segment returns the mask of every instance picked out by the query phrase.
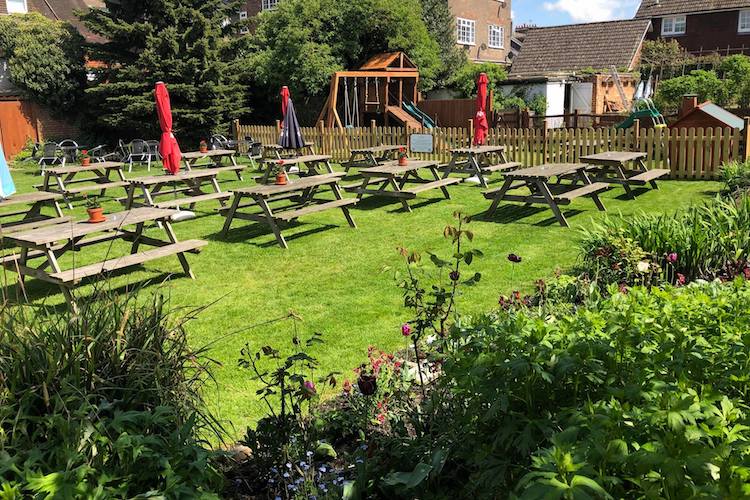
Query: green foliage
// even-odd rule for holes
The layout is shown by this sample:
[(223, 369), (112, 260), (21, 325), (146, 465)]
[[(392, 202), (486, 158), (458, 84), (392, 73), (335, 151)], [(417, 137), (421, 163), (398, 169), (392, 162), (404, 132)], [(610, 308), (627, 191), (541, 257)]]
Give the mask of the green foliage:
[(657, 107), (663, 111), (676, 111), (679, 107), (683, 96), (687, 94), (696, 94), (700, 101), (710, 100), (721, 106), (725, 106), (731, 102), (731, 96), (726, 84), (717, 75), (714, 71), (694, 70), (690, 74), (662, 81), (659, 85), (656, 93), (655, 100)]
[[(422, 18), (422, 9), (419, 0), (368, 0), (357, 2), (341, 2), (334, 0), (284, 0), (275, 10), (262, 13), (258, 18), (256, 32), (248, 38), (242, 65), (245, 76), (258, 89), (262, 97), (269, 101), (275, 101), (281, 85), (287, 85), (298, 105), (297, 111), (308, 120), (319, 112), (320, 99), (327, 93), (332, 75), (336, 70), (357, 68), (370, 57), (381, 52), (404, 51), (420, 69), (422, 89), (433, 88), (441, 64), (439, 47), (428, 31)], [(314, 98), (314, 109), (306, 112), (304, 104)]]
[(739, 197), (744, 193), (750, 193), (750, 162), (741, 162), (735, 161), (728, 164), (723, 165), (721, 171), (721, 177), (724, 184), (724, 188), (722, 192), (725, 196)]
[(24, 15), (0, 16), (0, 51), (7, 60), (12, 82), (22, 91), (34, 100), (50, 107), (55, 113), (69, 109), (78, 103), (85, 81), (84, 59), (82, 51), (83, 39), (74, 27), (67, 23), (53, 21), (37, 13)]
[(87, 96), (90, 128), (98, 133), (123, 138), (132, 138), (134, 133), (144, 138), (157, 137), (159, 130), (154, 101), (154, 84), (164, 80), (170, 92), (175, 132), (181, 141), (197, 144), (198, 139), (219, 131), (226, 131), (230, 121), (245, 112), (244, 91), (225, 59), (223, 50), (227, 44), (227, 36), (234, 27), (222, 28), (223, 21), (230, 18), (237, 10), (237, 1), (209, 0), (161, 0), (157, 2), (144, 2), (140, 0), (105, 0), (105, 9), (92, 9), (83, 19), (88, 27), (108, 41), (89, 47), (89, 58), (106, 64), (95, 74), (95, 79), (87, 90)]
[(738, 106), (743, 107), (750, 106), (750, 57), (743, 55), (735, 55), (724, 58), (719, 66), (719, 70), (723, 75), (728, 92)]
[(132, 497), (145, 494), (172, 497), (207, 497), (221, 485), (220, 475), (212, 463), (213, 454), (206, 450), (202, 435), (219, 431), (212, 416), (204, 411), (200, 390), (210, 375), (203, 351), (190, 349), (182, 324), (174, 325), (160, 296), (138, 306), (135, 297), (118, 297), (109, 293), (83, 305), (79, 315), (67, 316), (43, 308), (30, 318), (25, 310), (4, 307), (0, 316), (0, 482), (32, 498), (95, 498)]
[[(680, 274), (688, 281), (698, 279), (731, 278), (739, 272), (743, 272), (750, 256), (750, 196), (742, 196), (737, 200), (725, 200), (719, 199), (669, 215), (644, 214), (624, 220), (607, 219), (586, 232), (580, 245), (582, 257), (582, 271), (605, 287), (610, 283), (630, 284), (646, 284), (665, 279), (674, 283), (680, 280)], [(676, 255), (676, 261), (669, 262), (670, 253)]]
[(501, 96), (500, 83), (504, 82), (507, 78), (507, 71), (503, 66), (491, 63), (476, 63), (468, 62), (455, 73), (452, 82), (452, 86), (461, 93), (462, 97), (475, 97), (477, 92), (477, 88), (476, 84), (478, 77), (481, 73), (486, 73), (489, 81), (487, 90), (492, 89), (496, 96)]
[(455, 17), (451, 11), (448, 0), (421, 0), (424, 22), (429, 32), (438, 44), (440, 52), (441, 66), (435, 78), (435, 88), (441, 88), (449, 86), (455, 74), (468, 63), (465, 51), (456, 45), (456, 34)]

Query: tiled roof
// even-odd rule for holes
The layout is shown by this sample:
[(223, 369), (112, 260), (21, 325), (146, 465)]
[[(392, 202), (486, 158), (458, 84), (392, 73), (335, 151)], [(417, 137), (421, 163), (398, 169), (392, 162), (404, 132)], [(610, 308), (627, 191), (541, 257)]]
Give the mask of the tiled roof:
[(103, 2), (99, 0), (27, 0), (28, 7), (29, 11), (38, 12), (51, 19), (67, 21), (74, 25), (88, 41), (101, 41), (102, 39), (89, 31), (76, 15), (77, 12), (85, 12), (94, 7), (99, 8), (103, 7)]
[(750, 8), (750, 0), (642, 0), (642, 1), (635, 18), (654, 17), (673, 14), (683, 14), (721, 10), (726, 10)]
[(510, 73), (511, 76), (528, 76), (570, 72), (588, 69), (603, 70), (614, 66), (619, 69), (633, 70), (636, 62), (636, 57), (647, 31), (650, 27), (650, 20), (639, 19), (529, 29), (518, 56), (514, 60)]

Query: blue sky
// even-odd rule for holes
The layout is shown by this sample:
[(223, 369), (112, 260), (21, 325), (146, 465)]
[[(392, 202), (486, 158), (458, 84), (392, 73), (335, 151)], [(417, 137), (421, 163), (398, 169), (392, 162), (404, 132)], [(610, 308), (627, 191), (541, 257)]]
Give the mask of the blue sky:
[(515, 25), (532, 23), (541, 26), (548, 26), (564, 24), (631, 18), (637, 9), (641, 0), (511, 0), (511, 5)]

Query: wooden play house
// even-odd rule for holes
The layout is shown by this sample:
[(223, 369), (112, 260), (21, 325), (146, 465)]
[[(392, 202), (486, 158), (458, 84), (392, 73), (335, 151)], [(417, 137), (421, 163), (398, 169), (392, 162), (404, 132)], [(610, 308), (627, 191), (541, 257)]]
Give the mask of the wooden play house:
[(431, 119), (417, 108), (419, 97), (418, 85), (419, 81), (419, 70), (402, 51), (375, 55), (357, 70), (336, 72), (331, 79), (330, 92), (319, 118), (328, 127), (349, 128), (363, 126), (373, 120), (385, 125), (396, 124), (407, 126), (414, 129), (433, 126)]

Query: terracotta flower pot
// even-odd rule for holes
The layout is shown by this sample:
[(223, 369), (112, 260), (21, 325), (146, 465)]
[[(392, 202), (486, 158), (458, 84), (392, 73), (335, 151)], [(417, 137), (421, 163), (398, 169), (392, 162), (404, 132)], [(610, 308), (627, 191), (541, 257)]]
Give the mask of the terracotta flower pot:
[(200, 147), (199, 150), (200, 153), (206, 153), (208, 152), (208, 148), (206, 147)]
[(371, 375), (361, 375), (357, 382), (358, 387), (363, 395), (370, 396), (374, 394), (377, 390), (377, 380), (375, 376)]
[(406, 156), (400, 156), (398, 160), (398, 165), (401, 166), (405, 166), (408, 164), (408, 160)]
[(276, 177), (275, 184), (280, 185), (285, 185), (289, 182), (288, 181), (287, 175), (285, 171), (282, 171), (278, 173), (277, 172)]
[(104, 217), (103, 212), (103, 208), (99, 207), (100, 208), (88, 208), (87, 210), (89, 217), (88, 223), (100, 223), (106, 221), (106, 217)]
[(90, 157), (86, 157), (81, 159), (81, 165), (85, 166), (89, 166), (91, 162), (91, 158)]

